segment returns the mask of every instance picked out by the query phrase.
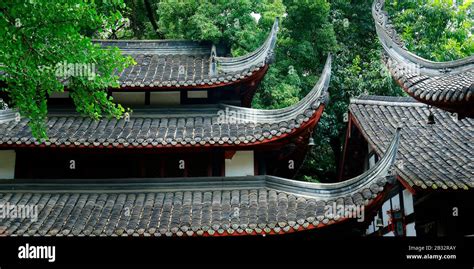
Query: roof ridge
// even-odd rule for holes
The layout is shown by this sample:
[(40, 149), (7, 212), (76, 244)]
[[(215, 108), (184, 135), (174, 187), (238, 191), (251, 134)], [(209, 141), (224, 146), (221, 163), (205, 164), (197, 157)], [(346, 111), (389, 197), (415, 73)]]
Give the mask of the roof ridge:
[(392, 58), (401, 60), (409, 64), (411, 63), (416, 65), (418, 70), (421, 74), (438, 75), (453, 74), (470, 70), (474, 67), (474, 55), (455, 60), (442, 62), (434, 61), (423, 58), (412, 52), (411, 52), (406, 48), (405, 43), (398, 34), (388, 14), (384, 9), (385, 3), (386, 0), (374, 0), (372, 7), (372, 15), (375, 21), (376, 31), (380, 41), (385, 50)]
[(419, 102), (411, 97), (386, 96), (372, 95), (366, 95), (350, 99), (350, 104), (372, 105), (391, 106), (397, 106), (420, 107), (426, 107), (429, 105)]

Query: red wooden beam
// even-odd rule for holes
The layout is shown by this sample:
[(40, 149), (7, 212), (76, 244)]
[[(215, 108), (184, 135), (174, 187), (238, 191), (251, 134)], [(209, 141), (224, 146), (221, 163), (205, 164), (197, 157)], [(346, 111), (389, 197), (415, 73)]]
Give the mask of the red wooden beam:
[(348, 145), (348, 143), (350, 136), (352, 128), (352, 115), (349, 111), (348, 123), (348, 126), (346, 130), (346, 134), (343, 151), (342, 156), (340, 163), (338, 177), (338, 181), (342, 181), (343, 180), (343, 176), (345, 163)]

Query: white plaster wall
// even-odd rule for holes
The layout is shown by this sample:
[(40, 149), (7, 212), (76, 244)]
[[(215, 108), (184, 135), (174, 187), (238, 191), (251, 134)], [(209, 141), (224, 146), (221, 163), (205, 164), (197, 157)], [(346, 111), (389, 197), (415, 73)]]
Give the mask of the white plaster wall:
[(387, 214), (387, 211), (391, 210), (390, 209), (390, 200), (386, 200), (388, 201), (385, 201), (382, 207), (383, 223), (384, 227), (387, 226), (388, 226), (389, 215)]
[(116, 103), (124, 104), (129, 105), (144, 105), (145, 103), (145, 93), (143, 92), (113, 92), (112, 95)]
[(374, 224), (374, 232), (378, 231), (379, 229), (379, 227), (377, 225), (377, 219), (381, 218), (380, 217), (378, 213), (377, 214), (375, 218), (374, 216), (373, 226)]
[(229, 177), (230, 176), (245, 176), (254, 175), (254, 151), (236, 151), (232, 159), (225, 159), (225, 176)]
[(411, 223), (406, 225), (406, 236), (416, 236), (415, 223)]
[(371, 223), (368, 228), (366, 234), (370, 234), (374, 232), (375, 230), (374, 231), (374, 227), (373, 223)]
[(407, 216), (412, 213), (414, 212), (413, 200), (413, 196), (412, 195), (407, 189), (403, 190), (403, 196), (405, 216)]
[(396, 194), (395, 196), (391, 198), (392, 204), (392, 209), (394, 210), (399, 209), (401, 208), (400, 203), (400, 198), (399, 194)]
[(150, 95), (150, 104), (153, 105), (179, 105), (180, 103), (180, 92), (151, 92)]
[(15, 166), (16, 156), (16, 152), (13, 150), (0, 150), (0, 180), (5, 179), (14, 179)]
[(188, 91), (187, 93), (187, 97), (190, 98), (208, 98), (208, 92), (206, 91)]
[(375, 154), (371, 156), (368, 161), (369, 169), (375, 166), (376, 162), (375, 161)]

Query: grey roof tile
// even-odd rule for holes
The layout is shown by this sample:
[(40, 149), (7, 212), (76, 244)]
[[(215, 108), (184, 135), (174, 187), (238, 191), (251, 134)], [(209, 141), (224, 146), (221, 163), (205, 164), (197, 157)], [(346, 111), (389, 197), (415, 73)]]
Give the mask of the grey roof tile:
[[(274, 57), (274, 50), (278, 29), (278, 20), (276, 20), (265, 42), (256, 50), (246, 55), (239, 57), (219, 57), (212, 53), (212, 44), (204, 42), (183, 41), (175, 40), (96, 40), (95, 42), (105, 48), (111, 46), (118, 47), (124, 55), (130, 55), (137, 64), (127, 68), (118, 75), (121, 88), (164, 87), (170, 88), (185, 87), (206, 87), (217, 84), (225, 84), (234, 83), (250, 77), (272, 62)], [(215, 62), (216, 66), (212, 67), (211, 62)]]
[(428, 106), (408, 97), (364, 96), (351, 100), (350, 111), (368, 142), (375, 149), (378, 154), (382, 153), (389, 143), (389, 139), (393, 134), (393, 127), (402, 126), (402, 132), (399, 159), (401, 165), (396, 167), (397, 174), (411, 186), (423, 188), (435, 188), (461, 190), (474, 188), (474, 166), (472, 162), (474, 147), (474, 120), (467, 118), (461, 120), (455, 118), (447, 112), (440, 109), (432, 108), (436, 124), (427, 124), (427, 118), (429, 114)]
[(88, 181), (72, 180), (48, 181), (44, 180), (0, 182), (0, 205), (27, 206), (36, 206), (39, 213), (37, 219), (5, 217), (0, 219), (0, 236), (141, 236), (203, 236), (273, 234), (279, 234), (317, 228), (336, 223), (345, 217), (325, 215), (326, 208), (335, 202), (340, 205), (349, 200), (364, 206), (374, 201), (389, 182), (393, 182), (393, 177), (390, 173), (391, 167), (396, 157), (399, 140), (398, 132), (385, 155), (368, 173), (345, 182), (326, 184), (303, 182), (269, 176), (214, 178), (125, 179)]
[[(331, 57), (329, 56), (320, 79), (308, 95), (294, 105), (282, 109), (266, 110), (239, 107), (221, 104), (216, 106), (193, 106), (176, 108), (150, 109), (136, 110), (129, 118), (92, 120), (67, 111), (51, 111), (46, 123), (49, 140), (45, 141), (38, 141), (32, 136), (27, 119), (13, 120), (0, 123), (0, 147), (30, 146), (67, 147), (97, 147), (101, 146), (110, 148), (117, 147), (172, 147), (177, 145), (198, 146), (209, 144), (222, 145), (259, 143), (284, 136), (293, 133), (304, 124), (311, 120), (317, 120), (321, 113), (316, 113), (323, 109), (328, 97), (327, 89), (329, 84), (331, 68)], [(220, 118), (222, 112), (229, 114), (226, 118)]]

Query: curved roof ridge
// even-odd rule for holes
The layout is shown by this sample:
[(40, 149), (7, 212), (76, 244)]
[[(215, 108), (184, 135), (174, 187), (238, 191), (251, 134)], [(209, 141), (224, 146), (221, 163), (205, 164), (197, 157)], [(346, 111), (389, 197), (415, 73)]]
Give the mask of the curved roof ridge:
[(474, 56), (470, 56), (462, 59), (446, 62), (435, 62), (427, 60), (407, 50), (390, 21), (387, 13), (383, 8), (386, 0), (374, 0), (372, 7), (372, 12), (378, 37), (384, 49), (382, 59), (392, 76), (403, 89), (408, 94), (419, 101), (456, 114), (461, 119), (467, 117), (474, 117)]
[(266, 41), (258, 48), (252, 52), (242, 56), (236, 57), (220, 57), (214, 56), (218, 66), (218, 70), (226, 73), (233, 72), (240, 70), (247, 69), (251, 68), (255, 66), (268, 64), (274, 61), (274, 49), (276, 45), (277, 35), (279, 27), (279, 21), (278, 16), (275, 20), (271, 30), (267, 37)]
[[(322, 199), (336, 199), (360, 191), (376, 181), (384, 180), (391, 175), (393, 165), (397, 155), (400, 136), (400, 128), (398, 128), (392, 140), (383, 157), (371, 168), (360, 175), (351, 179), (345, 181), (334, 183), (321, 183), (305, 182), (273, 176), (231, 177), (211, 177), (179, 178), (141, 179), (91, 180), (68, 180), (66, 185), (63, 180), (39, 180), (30, 181), (26, 180), (5, 182), (0, 184), (0, 193), (3, 191), (11, 192), (14, 190), (22, 191), (32, 189), (36, 191), (46, 190), (49, 192), (59, 192), (75, 190), (86, 191), (96, 191), (103, 188), (107, 189), (112, 192), (117, 191), (123, 192), (122, 189), (134, 192), (139, 191), (165, 191), (204, 190), (216, 189), (220, 190), (231, 189), (244, 189), (260, 187), (268, 187), (267, 188), (309, 198)], [(112, 185), (115, 187), (109, 189), (108, 185)]]
[(420, 74), (433, 75), (454, 74), (466, 71), (474, 68), (474, 55), (460, 59), (451, 61), (439, 62), (432, 61), (419, 56), (414, 53), (407, 50), (403, 41), (397, 33), (390, 20), (388, 13), (384, 10), (385, 0), (374, 0), (372, 7), (372, 13), (375, 23), (377, 34), (387, 54), (394, 60), (412, 63), (420, 66)]
[(331, 74), (332, 56), (329, 54), (320, 78), (312, 89), (306, 96), (296, 103), (288, 107), (277, 109), (263, 109), (247, 108), (222, 104), (221, 107), (245, 114), (250, 115), (257, 122), (266, 122), (271, 123), (285, 121), (293, 119), (299, 114), (305, 113), (305, 110), (312, 109), (312, 110), (316, 109), (325, 102), (328, 95), (328, 90)]
[(391, 171), (397, 155), (401, 128), (397, 128), (394, 136), (383, 157), (372, 167), (359, 176), (340, 182), (332, 183), (318, 183), (297, 181), (288, 179), (270, 176), (266, 184), (272, 186), (277, 186), (281, 189), (297, 191), (299, 194), (311, 197), (315, 195), (332, 199), (336, 199), (340, 197), (346, 196), (362, 189), (375, 181), (383, 179), (391, 175), (393, 171)]

